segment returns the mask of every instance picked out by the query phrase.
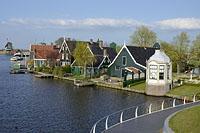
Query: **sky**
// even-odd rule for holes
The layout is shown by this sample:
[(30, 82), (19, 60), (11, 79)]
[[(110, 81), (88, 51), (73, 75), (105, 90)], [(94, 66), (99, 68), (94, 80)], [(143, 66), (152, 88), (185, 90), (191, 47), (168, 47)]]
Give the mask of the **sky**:
[(130, 37), (139, 26), (144, 25), (148, 27), (156, 33), (159, 40), (172, 41), (174, 36), (178, 35), (181, 31), (187, 32), (192, 40), (200, 31), (200, 7), (199, 9), (200, 1), (198, 0), (126, 0), (0, 0), (0, 48), (3, 48), (6, 42), (9, 41), (13, 42), (15, 48), (29, 48), (30, 44), (44, 42), (48, 43), (53, 42), (60, 37), (72, 38), (78, 40), (88, 40), (92, 39), (94, 40), (100, 39), (107, 43), (114, 42), (121, 44), (125, 43), (130, 44)]

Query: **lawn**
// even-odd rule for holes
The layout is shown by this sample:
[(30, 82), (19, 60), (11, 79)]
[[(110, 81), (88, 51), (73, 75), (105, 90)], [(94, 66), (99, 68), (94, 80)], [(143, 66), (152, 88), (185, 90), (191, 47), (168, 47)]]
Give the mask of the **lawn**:
[(179, 87), (177, 87), (169, 91), (167, 94), (168, 95), (183, 96), (189, 95), (187, 96), (191, 95), (191, 96), (195, 94), (200, 92), (200, 84), (185, 84)]
[(141, 92), (145, 92), (145, 89), (146, 85), (145, 81), (141, 81), (141, 82), (135, 84), (131, 84), (131, 87), (130, 88)]
[(199, 133), (200, 131), (200, 106), (196, 106), (196, 107), (191, 108), (180, 112), (173, 116), (169, 121), (169, 127), (176, 133)]

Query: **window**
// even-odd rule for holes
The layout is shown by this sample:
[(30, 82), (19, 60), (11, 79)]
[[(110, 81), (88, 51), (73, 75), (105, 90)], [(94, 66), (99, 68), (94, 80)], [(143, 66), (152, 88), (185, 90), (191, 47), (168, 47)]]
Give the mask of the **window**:
[(125, 66), (126, 66), (127, 62), (127, 57), (126, 56), (122, 56), (122, 65)]
[(163, 80), (164, 78), (164, 65), (160, 65), (159, 68), (159, 80)]
[(155, 79), (156, 81), (157, 77), (157, 67), (158, 69), (157, 65), (150, 65), (150, 67), (149, 72), (150, 70), (149, 75), (150, 80), (151, 79)]
[(167, 68), (167, 79), (171, 79), (169, 78), (170, 70), (170, 65), (168, 65)]
[(69, 60), (69, 55), (70, 54), (66, 53), (66, 60)]
[(62, 54), (62, 60), (64, 60), (64, 54)]

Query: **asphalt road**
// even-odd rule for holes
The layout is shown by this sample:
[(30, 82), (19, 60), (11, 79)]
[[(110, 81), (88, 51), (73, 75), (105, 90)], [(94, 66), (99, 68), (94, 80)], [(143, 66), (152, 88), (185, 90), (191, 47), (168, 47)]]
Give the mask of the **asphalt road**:
[(145, 116), (139, 117), (137, 119), (133, 119), (125, 122), (121, 124), (115, 126), (111, 128), (104, 132), (107, 133), (158, 133), (162, 132), (162, 130), (164, 123), (165, 119), (170, 115), (175, 112), (183, 109), (186, 108), (196, 105), (200, 105), (200, 101), (197, 102), (193, 103), (184, 105), (182, 106), (178, 106), (174, 108), (167, 109), (163, 111), (158, 112), (150, 114)]

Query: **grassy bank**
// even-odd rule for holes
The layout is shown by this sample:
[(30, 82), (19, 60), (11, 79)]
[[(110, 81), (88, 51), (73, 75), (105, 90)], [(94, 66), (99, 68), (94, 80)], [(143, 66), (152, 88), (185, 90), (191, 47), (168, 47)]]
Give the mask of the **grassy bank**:
[(187, 96), (191, 99), (193, 98), (191, 97), (195, 94), (200, 93), (200, 84), (185, 84), (180, 86), (175, 88), (174, 88), (167, 93), (166, 95), (172, 97), (176, 97), (181, 98), (179, 97)]
[(196, 106), (196, 107), (191, 108), (180, 112), (175, 115), (170, 119), (169, 124), (170, 128), (177, 133), (199, 133), (200, 129), (200, 106)]

